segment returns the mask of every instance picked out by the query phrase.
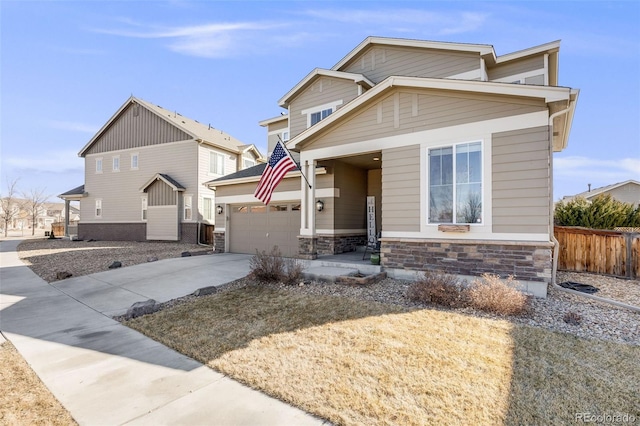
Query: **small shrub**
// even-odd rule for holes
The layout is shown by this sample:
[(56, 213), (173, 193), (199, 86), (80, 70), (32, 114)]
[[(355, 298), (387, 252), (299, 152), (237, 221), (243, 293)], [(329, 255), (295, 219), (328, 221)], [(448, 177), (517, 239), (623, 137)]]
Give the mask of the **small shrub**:
[(512, 276), (507, 277), (506, 282), (502, 281), (499, 276), (490, 274), (483, 274), (481, 278), (473, 281), (467, 291), (470, 305), (475, 308), (484, 311), (502, 315), (519, 315), (524, 313), (529, 309), (530, 297), (520, 292), (511, 286), (517, 283)]
[(289, 258), (284, 258), (284, 269), (285, 271), (283, 275), (282, 280), (285, 284), (290, 285), (297, 284), (302, 280), (303, 276), (303, 266), (301, 262), (297, 259)]
[(281, 281), (285, 273), (285, 262), (278, 247), (274, 246), (270, 252), (256, 250), (256, 255), (250, 259), (250, 276), (259, 281), (270, 282), (274, 282)]
[(460, 282), (455, 276), (446, 274), (440, 271), (427, 271), (422, 273), (419, 279), (415, 282), (411, 284), (408, 290), (408, 296), (411, 300), (426, 303), (431, 303), (448, 307), (459, 307), (465, 304), (464, 290)]
[(572, 325), (580, 325), (582, 320), (582, 319), (581, 315), (576, 312), (572, 311), (569, 311), (564, 315), (563, 320), (566, 323)]

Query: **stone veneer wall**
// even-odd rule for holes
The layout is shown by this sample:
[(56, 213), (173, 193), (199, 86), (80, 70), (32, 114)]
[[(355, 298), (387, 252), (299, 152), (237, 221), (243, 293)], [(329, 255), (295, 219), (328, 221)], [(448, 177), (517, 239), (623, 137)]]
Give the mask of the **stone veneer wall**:
[(298, 236), (298, 244), (299, 248), (298, 253), (298, 258), (312, 260), (317, 258), (317, 249), (318, 239), (313, 237)]
[(422, 270), (433, 269), (452, 274), (477, 276), (487, 273), (497, 274), (503, 277), (513, 275), (516, 279), (549, 283), (551, 279), (552, 261), (552, 243), (537, 242), (531, 243), (518, 243), (482, 241), (417, 240), (383, 238), (381, 244), (381, 264), (386, 268), (398, 268), (412, 270)]
[(357, 246), (362, 246), (366, 245), (367, 239), (367, 235), (355, 234), (349, 235), (319, 235), (317, 238), (317, 244), (316, 249), (318, 255), (333, 254), (338, 254), (348, 252), (356, 251)]
[(214, 251), (217, 253), (224, 253), (225, 251), (225, 232), (218, 232), (214, 231)]
[(80, 222), (78, 225), (78, 238), (84, 240), (92, 239), (106, 241), (146, 241), (146, 223), (84, 223)]

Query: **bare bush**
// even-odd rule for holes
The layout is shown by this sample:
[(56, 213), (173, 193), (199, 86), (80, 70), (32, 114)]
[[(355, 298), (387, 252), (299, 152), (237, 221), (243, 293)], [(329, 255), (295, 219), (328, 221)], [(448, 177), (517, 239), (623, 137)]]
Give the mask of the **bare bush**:
[(469, 299), (470, 306), (480, 310), (502, 315), (520, 315), (525, 313), (528, 309), (530, 302), (530, 298), (513, 287), (518, 283), (512, 275), (503, 280), (499, 276), (490, 274), (483, 274), (481, 278), (474, 280), (466, 291)]
[(408, 297), (412, 300), (424, 303), (431, 303), (448, 307), (457, 307), (464, 306), (465, 302), (465, 292), (463, 287), (458, 278), (440, 271), (424, 271), (417, 281), (411, 284), (408, 290)]
[(258, 281), (271, 282), (281, 281), (285, 274), (285, 262), (278, 247), (274, 246), (270, 252), (256, 250), (256, 254), (250, 260), (250, 275)]
[(284, 267), (285, 271), (283, 275), (282, 280), (285, 284), (290, 285), (296, 284), (302, 280), (303, 276), (303, 266), (301, 262), (297, 259), (291, 258), (284, 258)]

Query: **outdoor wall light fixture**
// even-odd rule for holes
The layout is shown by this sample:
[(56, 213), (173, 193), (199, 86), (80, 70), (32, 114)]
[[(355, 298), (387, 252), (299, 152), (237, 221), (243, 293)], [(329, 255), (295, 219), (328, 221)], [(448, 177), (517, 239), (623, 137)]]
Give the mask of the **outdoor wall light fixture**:
[(322, 200), (318, 200), (317, 202), (316, 200), (316, 210), (319, 212), (323, 211), (324, 207), (324, 202)]
[(223, 210), (223, 206), (221, 205), (217, 205), (216, 209), (217, 213), (218, 214), (222, 214)]

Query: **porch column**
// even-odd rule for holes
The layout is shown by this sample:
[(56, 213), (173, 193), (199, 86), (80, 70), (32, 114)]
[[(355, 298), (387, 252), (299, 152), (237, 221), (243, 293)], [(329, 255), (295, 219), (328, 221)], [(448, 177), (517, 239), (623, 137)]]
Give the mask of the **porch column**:
[(70, 213), (70, 201), (69, 199), (65, 199), (65, 237), (69, 237), (70, 236), (69, 231), (69, 225), (70, 219), (69, 221)]
[(299, 257), (307, 259), (315, 259), (317, 255), (316, 245), (317, 241), (316, 232), (315, 201), (316, 179), (315, 172), (317, 160), (304, 160), (302, 166), (302, 171), (305, 175), (309, 183), (309, 186), (303, 177), (301, 180), (301, 226), (299, 240)]

